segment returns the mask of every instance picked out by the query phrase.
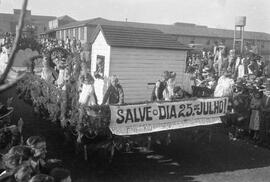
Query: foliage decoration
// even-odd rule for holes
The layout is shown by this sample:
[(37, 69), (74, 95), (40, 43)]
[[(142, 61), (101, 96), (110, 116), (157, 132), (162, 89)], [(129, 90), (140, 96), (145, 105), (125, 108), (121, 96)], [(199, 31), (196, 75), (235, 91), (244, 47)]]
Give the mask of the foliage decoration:
[[(83, 106), (77, 107), (78, 105), (77, 101), (78, 95), (77, 90), (69, 85), (70, 89), (67, 88), (68, 91), (62, 90), (56, 87), (55, 85), (48, 83), (36, 75), (28, 73), (17, 85), (17, 92), (20, 98), (24, 99), (28, 103), (32, 104), (38, 112), (46, 117), (50, 120), (55, 121), (60, 121), (64, 120), (69, 123), (70, 127), (78, 129), (83, 127), (84, 134), (85, 133), (99, 132), (103, 129), (107, 129), (109, 124), (110, 113), (109, 106)], [(80, 121), (79, 114), (81, 110), (83, 114)], [(80, 131), (74, 131), (75, 133)]]

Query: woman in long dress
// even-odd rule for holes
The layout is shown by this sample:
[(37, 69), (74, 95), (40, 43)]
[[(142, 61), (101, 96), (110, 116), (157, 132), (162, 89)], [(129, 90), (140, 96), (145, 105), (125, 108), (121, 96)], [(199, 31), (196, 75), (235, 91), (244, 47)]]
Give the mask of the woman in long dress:
[(253, 97), (250, 104), (251, 113), (249, 126), (250, 132), (254, 132), (253, 139), (257, 140), (259, 139), (259, 135), (260, 123), (261, 116), (260, 118), (260, 111), (262, 104), (262, 94), (260, 92), (256, 92)]

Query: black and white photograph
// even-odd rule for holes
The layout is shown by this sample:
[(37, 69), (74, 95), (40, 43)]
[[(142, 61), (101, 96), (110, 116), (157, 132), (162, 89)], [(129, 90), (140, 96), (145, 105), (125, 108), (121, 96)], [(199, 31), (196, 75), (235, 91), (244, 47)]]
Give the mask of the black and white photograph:
[(0, 0), (0, 182), (270, 182), (270, 0), (101, 0)]

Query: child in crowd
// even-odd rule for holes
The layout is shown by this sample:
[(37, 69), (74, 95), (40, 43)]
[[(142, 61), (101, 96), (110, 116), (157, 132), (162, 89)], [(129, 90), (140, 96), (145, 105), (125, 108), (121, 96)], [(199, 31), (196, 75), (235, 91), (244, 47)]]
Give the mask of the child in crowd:
[(250, 132), (250, 133), (254, 133), (253, 135), (253, 139), (256, 140), (260, 139), (259, 138), (260, 120), (261, 119), (260, 115), (260, 111), (262, 103), (262, 93), (258, 91), (257, 90), (254, 94), (250, 104), (251, 113), (249, 126)]

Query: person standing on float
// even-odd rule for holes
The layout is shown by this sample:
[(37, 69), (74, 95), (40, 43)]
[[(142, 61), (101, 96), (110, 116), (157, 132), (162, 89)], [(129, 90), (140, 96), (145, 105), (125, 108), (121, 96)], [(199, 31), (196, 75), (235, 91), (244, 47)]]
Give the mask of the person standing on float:
[(104, 96), (103, 94), (104, 92), (104, 87), (106, 86), (105, 81), (105, 80), (108, 81), (105, 79), (104, 70), (104, 64), (105, 64), (103, 59), (98, 57), (96, 61), (96, 71), (94, 73), (95, 81), (95, 85), (94, 83), (97, 99), (97, 101), (99, 105), (102, 104)]
[(157, 81), (153, 90), (151, 97), (151, 101), (159, 101), (163, 99), (163, 92), (167, 86), (167, 82), (170, 77), (170, 75), (169, 71), (164, 71), (164, 72), (161, 79)]
[(174, 93), (175, 87), (175, 85), (176, 73), (172, 73), (171, 76), (172, 77), (168, 79), (166, 88), (164, 89), (163, 94), (163, 99), (166, 101), (171, 101), (173, 100), (175, 96), (175, 91)]
[(95, 94), (94, 83), (94, 78), (89, 74), (91, 73), (87, 73), (85, 76), (85, 78), (82, 83), (81, 94), (80, 92), (79, 99), (79, 103), (82, 105), (89, 106), (98, 104), (97, 103), (97, 102)]
[(124, 92), (121, 85), (120, 84), (118, 79), (114, 74), (110, 79), (110, 85), (105, 94), (103, 100), (102, 104), (120, 104), (120, 105), (124, 103)]

